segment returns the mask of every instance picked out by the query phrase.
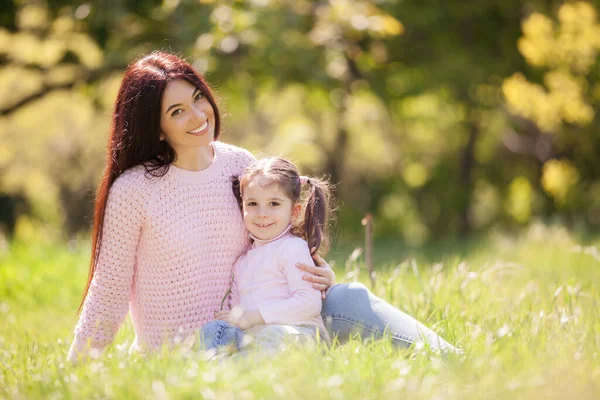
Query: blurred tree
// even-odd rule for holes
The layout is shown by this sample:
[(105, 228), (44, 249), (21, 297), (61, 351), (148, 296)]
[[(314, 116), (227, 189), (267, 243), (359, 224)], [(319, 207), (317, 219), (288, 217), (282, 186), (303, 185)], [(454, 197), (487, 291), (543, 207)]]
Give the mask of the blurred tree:
[[(107, 121), (95, 109), (92, 98), (86, 95), (87, 84), (101, 81), (107, 73), (102, 51), (74, 16), (61, 10), (54, 10), (42, 1), (16, 2), (2, 11), (2, 20), (9, 20), (8, 13), (14, 13), (12, 22), (0, 28), (0, 137), (4, 145), (0, 153), (0, 192), (12, 200), (12, 209), (28, 209), (37, 217), (45, 220), (55, 227), (64, 228), (71, 234), (86, 227), (89, 223), (84, 217), (88, 215), (94, 187), (102, 165), (100, 154)], [(15, 208), (25, 198), (29, 208)], [(9, 231), (15, 226), (12, 222)]]
[(23, 198), (28, 213), (70, 233), (88, 227), (93, 191), (101, 171), (110, 111), (123, 69), (137, 56), (157, 48), (184, 54), (217, 90), (225, 116), (225, 139), (260, 154), (283, 154), (296, 160), (306, 172), (324, 171), (339, 183), (340, 221), (345, 234), (361, 231), (360, 220), (366, 211), (374, 212), (376, 234), (401, 234), (406, 242), (417, 245), (428, 239), (486, 229), (498, 223), (521, 224), (554, 212), (586, 216), (588, 223), (600, 223), (600, 165), (594, 159), (600, 148), (597, 110), (600, 97), (596, 3), (529, 0), (431, 2), (382, 0), (246, 0), (113, 0), (108, 8), (97, 2), (15, 0), (0, 8), (0, 137), (6, 145), (0, 148), (0, 195), (12, 204)]
[[(393, 139), (387, 109), (377, 88), (383, 87), (375, 81), (385, 79), (381, 70), (388, 62), (383, 41), (401, 34), (404, 28), (399, 21), (370, 1), (309, 2), (305, 1), (266, 1), (262, 2), (217, 2), (211, 15), (212, 29), (198, 36), (194, 50), (195, 64), (209, 75), (209, 79), (226, 81), (226, 90), (235, 98), (237, 113), (231, 112), (229, 118), (233, 133), (243, 145), (255, 150), (267, 148), (269, 152), (283, 153), (296, 159), (306, 169), (325, 171), (335, 183), (341, 182), (338, 194), (343, 198), (359, 199), (369, 193), (368, 187), (355, 186), (360, 179), (373, 172), (390, 173), (397, 155), (390, 143)], [(368, 198), (361, 212), (370, 207)], [(232, 110), (231, 102), (227, 101), (228, 110)]]
[[(426, 9), (419, 1), (403, 1), (396, 6), (394, 15), (406, 22), (406, 35), (389, 50), (399, 65), (389, 86), (391, 101), (406, 104), (407, 98), (424, 99), (425, 94), (436, 99), (438, 111), (431, 115), (433, 133), (426, 133), (420, 126), (399, 115), (405, 126), (407, 141), (417, 146), (412, 148), (411, 162), (424, 167), (428, 178), (414, 194), (420, 209), (424, 214), (439, 209), (428, 221), (429, 228), (438, 233), (447, 233), (449, 228), (464, 236), (470, 233), (473, 224), (475, 179), (496, 183), (498, 178), (511, 179), (497, 176), (505, 171), (497, 170), (497, 153), (503, 128), (502, 103), (498, 88), (501, 78), (522, 64), (515, 48), (524, 1), (503, 1), (429, 2)], [(418, 136), (431, 136), (427, 146), (418, 145)]]
[(515, 135), (514, 141), (521, 147), (538, 148), (541, 140), (546, 150), (537, 155), (544, 164), (540, 178), (543, 189), (553, 198), (555, 209), (564, 213), (588, 211), (589, 222), (596, 199), (588, 196), (600, 175), (600, 167), (597, 162), (597, 155), (600, 150), (599, 121), (596, 111), (600, 102), (600, 66), (598, 54), (600, 50), (600, 25), (597, 20), (597, 11), (590, 2), (566, 2), (557, 9), (557, 20), (538, 12), (533, 13), (523, 21), (523, 35), (518, 42), (518, 49), (530, 65), (536, 69), (531, 83), (522, 72), (515, 73), (505, 80), (502, 88), (509, 110), (516, 115), (534, 123), (534, 133), (527, 136)]

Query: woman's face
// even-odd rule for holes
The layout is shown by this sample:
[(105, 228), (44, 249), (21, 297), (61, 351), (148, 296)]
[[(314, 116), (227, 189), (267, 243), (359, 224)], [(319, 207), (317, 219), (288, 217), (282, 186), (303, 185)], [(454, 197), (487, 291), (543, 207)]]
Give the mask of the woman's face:
[(163, 96), (161, 110), (161, 139), (166, 140), (174, 149), (176, 153), (181, 154), (184, 150), (196, 147), (209, 145), (214, 137), (215, 116), (213, 108), (204, 94), (200, 89), (184, 79), (178, 79), (169, 83), (165, 89)]

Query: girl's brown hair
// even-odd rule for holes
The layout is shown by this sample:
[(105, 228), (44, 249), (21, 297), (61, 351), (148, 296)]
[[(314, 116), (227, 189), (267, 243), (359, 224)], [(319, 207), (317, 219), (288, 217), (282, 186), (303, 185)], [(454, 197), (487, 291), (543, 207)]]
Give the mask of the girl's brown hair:
[(109, 190), (116, 179), (126, 170), (134, 166), (142, 164), (148, 173), (154, 176), (162, 176), (168, 172), (169, 165), (176, 159), (176, 153), (166, 140), (160, 141), (160, 123), (162, 99), (166, 87), (172, 80), (183, 79), (200, 89), (213, 108), (215, 117), (214, 140), (220, 136), (220, 117), (216, 102), (211, 89), (201, 75), (187, 62), (172, 54), (163, 52), (153, 52), (130, 64), (125, 73), (115, 103), (109, 135), (107, 154), (107, 164), (96, 197), (92, 238), (92, 251), (87, 283), (77, 312), (81, 311), (92, 281), (100, 251), (104, 218)]
[(242, 208), (242, 195), (243, 189), (249, 180), (256, 176), (264, 176), (270, 179), (270, 184), (277, 184), (291, 200), (294, 205), (300, 200), (304, 211), (304, 217), (300, 223), (293, 227), (293, 233), (307, 241), (311, 254), (315, 253), (320, 249), (324, 252), (328, 251), (329, 244), (328, 225), (331, 209), (331, 185), (324, 179), (309, 177), (305, 184), (307, 188), (306, 193), (302, 194), (302, 179), (293, 163), (280, 157), (262, 158), (247, 167), (242, 175), (233, 179), (233, 192)]

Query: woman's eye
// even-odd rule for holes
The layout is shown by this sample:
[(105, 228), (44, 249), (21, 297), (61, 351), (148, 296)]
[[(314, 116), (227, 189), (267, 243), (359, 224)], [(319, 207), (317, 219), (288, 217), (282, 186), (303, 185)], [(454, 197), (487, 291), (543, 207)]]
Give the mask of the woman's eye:
[(181, 109), (177, 109), (170, 115), (173, 117), (179, 115), (182, 111)]
[(194, 100), (197, 101), (198, 101), (204, 97), (203, 93), (202, 92), (198, 92), (195, 97)]

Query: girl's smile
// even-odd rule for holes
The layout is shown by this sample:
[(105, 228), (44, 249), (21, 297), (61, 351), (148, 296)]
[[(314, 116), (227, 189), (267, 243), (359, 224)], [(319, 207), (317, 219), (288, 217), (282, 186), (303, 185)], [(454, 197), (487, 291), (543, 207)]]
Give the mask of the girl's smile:
[(266, 227), (269, 227), (273, 225), (272, 223), (270, 224), (255, 224), (259, 227), (264, 227), (262, 228)]
[(274, 238), (281, 234), (290, 224), (292, 220), (300, 209), (300, 204), (294, 205), (277, 183), (272, 183), (270, 179), (260, 175), (253, 178), (244, 186), (242, 195), (244, 224), (247, 230), (253, 235), (259, 239), (264, 240), (269, 240)]

